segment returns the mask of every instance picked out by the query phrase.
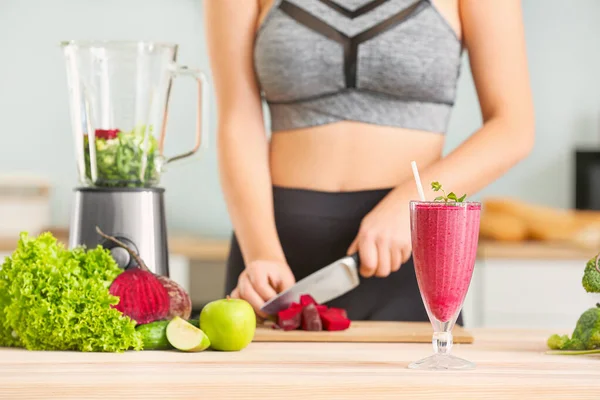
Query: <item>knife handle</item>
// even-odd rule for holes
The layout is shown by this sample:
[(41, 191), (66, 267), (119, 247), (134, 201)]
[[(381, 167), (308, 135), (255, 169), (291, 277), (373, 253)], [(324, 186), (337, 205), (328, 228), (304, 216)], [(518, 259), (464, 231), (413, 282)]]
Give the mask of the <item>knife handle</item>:
[(360, 253), (356, 252), (349, 256), (349, 257), (353, 259), (356, 265), (357, 271), (360, 267), (360, 259), (359, 254)]

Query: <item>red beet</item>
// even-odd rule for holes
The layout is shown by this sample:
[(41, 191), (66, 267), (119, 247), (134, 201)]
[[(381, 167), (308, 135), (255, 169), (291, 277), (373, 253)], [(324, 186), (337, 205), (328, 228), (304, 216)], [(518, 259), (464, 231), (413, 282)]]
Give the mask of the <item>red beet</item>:
[(317, 311), (319, 314), (327, 310), (328, 309), (327, 306), (323, 305), (317, 305), (315, 306), (317, 310)]
[(317, 305), (318, 304), (314, 299), (313, 297), (307, 294), (303, 295), (301, 295), (300, 300), (300, 305), (304, 307), (305, 307), (311, 304)]
[(350, 327), (351, 321), (343, 316), (339, 312), (334, 309), (329, 309), (319, 314), (324, 328), (324, 329), (328, 331), (339, 331), (348, 329)]
[(107, 140), (116, 138), (118, 134), (121, 131), (118, 129), (111, 129), (107, 130), (103, 129), (96, 129), (95, 132), (95, 136), (98, 138)]
[(302, 307), (292, 307), (278, 312), (278, 321), (277, 323), (281, 329), (286, 330), (294, 330), (300, 327), (301, 323)]
[(309, 331), (321, 331), (323, 328), (322, 322), (315, 304), (307, 304), (302, 311), (302, 329)]
[(119, 298), (119, 303), (113, 306), (122, 313), (137, 322), (137, 324), (144, 324), (167, 318), (169, 310), (169, 298), (167, 290), (153, 274), (138, 268), (132, 268), (118, 275), (109, 288), (109, 292), (113, 295)]
[(191, 317), (192, 307), (191, 300), (189, 294), (178, 284), (174, 281), (164, 276), (156, 275), (158, 280), (159, 280), (168, 292), (170, 303), (168, 316), (169, 320), (176, 316), (178, 316), (183, 319), (187, 320)]
[(327, 310), (333, 311), (337, 313), (344, 318), (348, 319), (347, 318), (347, 313), (345, 309), (331, 307)]
[[(96, 231), (103, 237), (113, 242), (128, 251), (138, 265), (134, 270), (139, 270), (151, 275), (162, 288), (167, 296), (167, 311), (165, 315), (159, 319), (171, 318), (175, 316), (179, 316), (184, 319), (188, 319), (191, 315), (191, 300), (188, 293), (178, 284), (174, 281), (165, 276), (152, 273), (138, 254), (119, 240), (102, 232), (97, 226)], [(155, 318), (151, 312), (147, 318)], [(142, 316), (141, 319), (148, 319)], [(142, 323), (136, 319), (141, 325)], [(150, 322), (157, 320), (153, 319)]]

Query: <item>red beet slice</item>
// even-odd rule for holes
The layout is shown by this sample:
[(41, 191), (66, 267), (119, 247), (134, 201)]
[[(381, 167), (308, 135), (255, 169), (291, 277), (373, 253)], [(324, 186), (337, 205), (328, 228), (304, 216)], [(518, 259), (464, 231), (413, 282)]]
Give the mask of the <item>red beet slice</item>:
[(339, 311), (328, 309), (320, 314), (321, 321), (324, 329), (328, 331), (339, 331), (348, 329), (351, 323), (350, 320), (340, 315)]
[(329, 310), (337, 313), (344, 318), (348, 319), (346, 310), (341, 308), (336, 308), (332, 307), (327, 310)]
[(291, 308), (303, 308), (303, 306), (302, 305), (298, 303), (292, 302), (290, 306), (288, 307)]
[(323, 330), (322, 322), (315, 304), (307, 304), (302, 311), (302, 329), (308, 331), (319, 331)]
[(327, 306), (323, 305), (316, 305), (316, 308), (319, 313), (326, 311), (328, 309)]
[(286, 331), (290, 330), (294, 330), (298, 328), (301, 324), (302, 308), (298, 307), (290, 307), (290, 308), (282, 310), (278, 312), (278, 318), (277, 325), (282, 329)]
[(301, 295), (300, 300), (300, 304), (304, 307), (305, 307), (311, 304), (318, 305), (318, 304), (310, 295), (306, 294), (305, 295)]

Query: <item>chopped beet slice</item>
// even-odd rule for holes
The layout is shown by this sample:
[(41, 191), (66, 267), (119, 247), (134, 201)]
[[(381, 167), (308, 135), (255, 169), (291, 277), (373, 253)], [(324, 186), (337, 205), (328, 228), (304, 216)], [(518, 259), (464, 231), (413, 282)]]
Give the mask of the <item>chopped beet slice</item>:
[(300, 327), (302, 318), (302, 308), (296, 307), (282, 310), (278, 312), (278, 319), (277, 324), (284, 330), (294, 330)]
[(351, 323), (351, 321), (343, 316), (337, 311), (330, 309), (321, 313), (320, 316), (322, 323), (324, 329), (328, 331), (339, 331), (348, 329)]
[(310, 295), (306, 294), (305, 295), (301, 295), (300, 300), (300, 304), (304, 307), (305, 307), (311, 304), (318, 305), (318, 304)]
[(315, 304), (308, 304), (302, 311), (302, 329), (308, 331), (321, 331), (323, 328), (322, 322)]
[(290, 306), (288, 307), (291, 308), (303, 308), (303, 306), (302, 305), (298, 303), (292, 302)]
[(337, 313), (344, 318), (348, 319), (346, 310), (341, 308), (336, 308), (332, 307), (327, 310), (329, 310)]

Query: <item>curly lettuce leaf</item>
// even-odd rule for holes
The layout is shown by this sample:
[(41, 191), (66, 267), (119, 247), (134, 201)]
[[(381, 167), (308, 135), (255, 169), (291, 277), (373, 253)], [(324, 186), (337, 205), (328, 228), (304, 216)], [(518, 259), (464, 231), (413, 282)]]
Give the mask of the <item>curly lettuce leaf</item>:
[(121, 352), (129, 349), (142, 350), (141, 336), (135, 329), (135, 322), (110, 306), (118, 303), (118, 298), (110, 294), (108, 289), (112, 281), (121, 271), (108, 251), (99, 246), (95, 249), (87, 250), (80, 248), (68, 250), (49, 233), (44, 233), (35, 238), (23, 233), (13, 254), (6, 259), (0, 270), (0, 345), (23, 347), (30, 350), (63, 350)]

